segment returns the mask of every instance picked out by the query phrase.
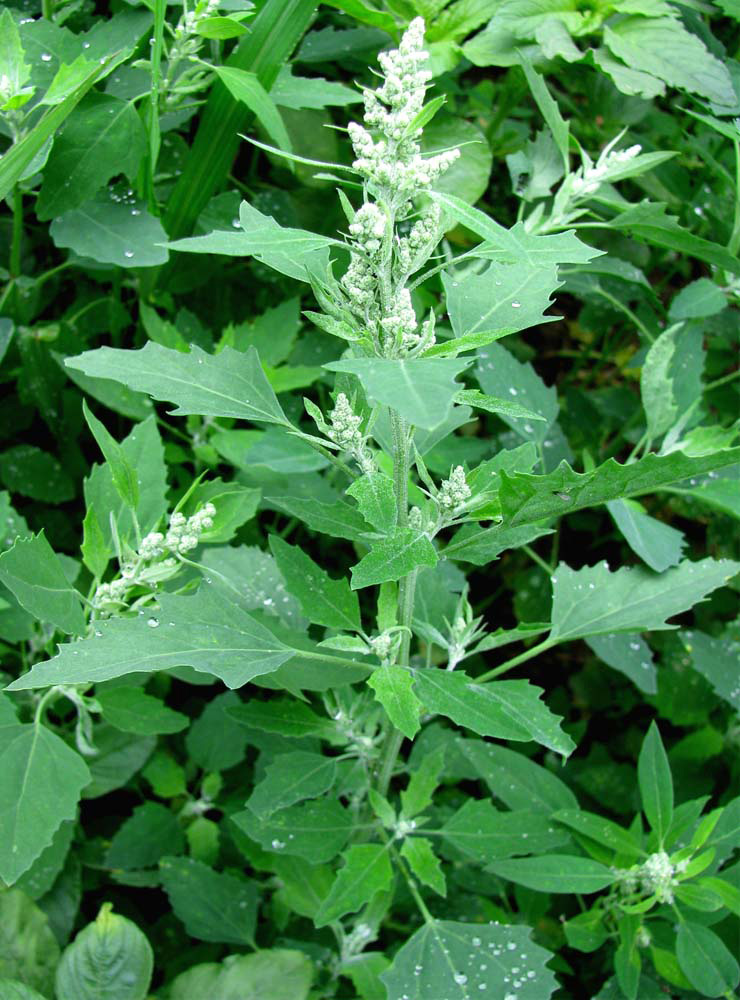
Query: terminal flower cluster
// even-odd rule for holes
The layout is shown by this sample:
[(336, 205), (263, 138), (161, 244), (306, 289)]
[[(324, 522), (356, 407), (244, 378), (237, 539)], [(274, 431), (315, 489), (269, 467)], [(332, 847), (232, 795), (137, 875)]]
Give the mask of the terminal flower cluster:
[(338, 393), (334, 409), (329, 412), (330, 425), (326, 429), (327, 436), (341, 449), (348, 452), (357, 462), (363, 472), (373, 471), (375, 464), (371, 452), (366, 443), (365, 437), (360, 429), (363, 418), (355, 413), (345, 393)]
[(462, 466), (458, 465), (452, 469), (449, 478), (443, 481), (437, 496), (437, 501), (442, 509), (451, 513), (457, 512), (471, 496), (471, 490), (466, 480), (465, 472)]

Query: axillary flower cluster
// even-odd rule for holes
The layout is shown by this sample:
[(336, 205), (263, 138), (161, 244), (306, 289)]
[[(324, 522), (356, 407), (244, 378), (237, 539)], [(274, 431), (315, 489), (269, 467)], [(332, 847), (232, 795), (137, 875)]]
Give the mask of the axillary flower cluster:
[(457, 148), (424, 157), (419, 146), (422, 133), (420, 118), (431, 73), (426, 67), (429, 55), (424, 49), (424, 21), (419, 17), (410, 23), (397, 49), (379, 55), (384, 77), (382, 85), (374, 90), (364, 89), (364, 124), (350, 123), (348, 130), (355, 154), (353, 166), (363, 179), (363, 205), (356, 211), (351, 210), (349, 229), (350, 264), (341, 282), (344, 301), (340, 319), (351, 315), (351, 325), (362, 327), (362, 339), (369, 337), (377, 356), (395, 357), (419, 354), (434, 343), (434, 323), (432, 315), (419, 326), (407, 284), (409, 277), (426, 263), (438, 244), (441, 235), (439, 210), (436, 204), (418, 211), (414, 202), (460, 156)]

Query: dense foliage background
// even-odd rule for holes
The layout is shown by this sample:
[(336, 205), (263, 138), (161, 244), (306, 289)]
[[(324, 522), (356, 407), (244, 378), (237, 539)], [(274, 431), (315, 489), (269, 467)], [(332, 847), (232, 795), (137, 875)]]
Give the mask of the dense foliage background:
[[(67, 650), (39, 682), (0, 695), (0, 924), (0, 998), (340, 1000), (507, 1000), (732, 997), (738, 981), (740, 801), (738, 791), (740, 482), (737, 302), (740, 295), (740, 7), (736, 1), (394, 0), (373, 7), (362, 0), (166, 2), (6, 2), (0, 15), (0, 279), (0, 647), (5, 685)], [(440, 264), (516, 228), (521, 317), (504, 345), (482, 341), (458, 389), (481, 389), (489, 403), (462, 396), (441, 433), (426, 430), (411, 500), (424, 507), (423, 487), (526, 446), (531, 464), (504, 465), (480, 528), (462, 527), (445, 559), (419, 576), (411, 666), (445, 666), (455, 649), (474, 678), (505, 664), (544, 691), (543, 718), (490, 731), (424, 700), (421, 732), (390, 761), (386, 784), (366, 797), (389, 715), (400, 729), (419, 727), (364, 684), (384, 647), (334, 643), (335, 662), (321, 663), (314, 644), (344, 628), (311, 605), (330, 577), (344, 577), (369, 549), (355, 505), (337, 514), (343, 476), (304, 410), (303, 396), (327, 418), (344, 390), (366, 420), (369, 410), (355, 377), (325, 369), (349, 346), (303, 313), (320, 309), (296, 252), (275, 262), (264, 220), (334, 238), (349, 227), (338, 193), (353, 157), (345, 126), (363, 115), (360, 86), (376, 86), (377, 58), (419, 14), (425, 18), (433, 78), (424, 152), (460, 148), (460, 157), (434, 185), (445, 209)], [(302, 673), (266, 673), (248, 687), (182, 664), (157, 672), (104, 672), (135, 643), (115, 619), (161, 634), (169, 592), (193, 594), (203, 573), (225, 609), (233, 599), (293, 650)], [(94, 368), (65, 360), (104, 346), (130, 350), (148, 344), (210, 362), (257, 348), (258, 367), (301, 436), (178, 398), (118, 354)], [(418, 316), (435, 311), (442, 342), (483, 311), (492, 276), (459, 292), (433, 261), (413, 297)], [(446, 833), (392, 870), (362, 867), (373, 822), (391, 839), (422, 810)], [(177, 509), (196, 542), (174, 566), (155, 563), (116, 591), (138, 543)], [(378, 635), (396, 626), (394, 583), (411, 565), (357, 589), (364, 622), (378, 612)], [(556, 583), (586, 619), (593, 589), (613, 627), (551, 630)], [(651, 449), (673, 459), (631, 486), (612, 471), (592, 487), (577, 476), (609, 461), (645, 463)], [(81, 684), (70, 669), (78, 634), (109, 643)], [(609, 876), (659, 857), (665, 846), (673, 858), (667, 881)], [(333, 770), (293, 796), (289, 786), (319, 761)], [(499, 546), (490, 536), (503, 514), (520, 532)], [(216, 232), (217, 242), (173, 248), (167, 242)], [(309, 811), (333, 787), (332, 817)], [(424, 922), (433, 935), (396, 957)], [(481, 935), (496, 975), (480, 972)], [(422, 408), (447, 405), (422, 385)], [(525, 256), (552, 253), (545, 275)], [(342, 188), (357, 209), (360, 184)], [(498, 312), (483, 329), (507, 327)]]

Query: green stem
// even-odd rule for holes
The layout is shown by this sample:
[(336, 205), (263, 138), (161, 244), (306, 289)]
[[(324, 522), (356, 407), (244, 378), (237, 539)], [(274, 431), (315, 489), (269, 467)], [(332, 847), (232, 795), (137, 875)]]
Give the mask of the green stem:
[(712, 381), (705, 386), (705, 392), (713, 390), (740, 377), (740, 369), (738, 369)]
[(736, 185), (734, 209), (734, 220), (733, 227), (727, 249), (731, 254), (736, 255), (740, 247), (740, 142), (736, 139), (734, 141), (736, 176)]
[(396, 863), (397, 869), (400, 870), (410, 892), (426, 923), (430, 924), (434, 923), (434, 918), (424, 902), (423, 898), (418, 890), (416, 882), (406, 869), (406, 865), (395, 847), (391, 844), (389, 847), (390, 853)]
[(476, 683), (481, 683), (492, 679), (531, 659), (556, 645), (556, 640), (552, 640), (548, 638), (539, 643), (515, 657), (480, 676), (475, 678)]
[(605, 299), (615, 308), (622, 312), (629, 318), (648, 341), (651, 344), (655, 342), (655, 337), (639, 317), (626, 305), (615, 296), (603, 289), (598, 289), (598, 293)]
[(54, 0), (42, 0), (42, 17), (48, 20), (52, 20), (54, 11)]
[(12, 237), (9, 266), (11, 278), (19, 277), (21, 271), (21, 257), (23, 226), (23, 194), (20, 188), (16, 185), (13, 194), (13, 214)]
[(551, 576), (553, 572), (553, 568), (535, 551), (529, 545), (523, 545), (522, 548), (525, 553), (549, 576)]

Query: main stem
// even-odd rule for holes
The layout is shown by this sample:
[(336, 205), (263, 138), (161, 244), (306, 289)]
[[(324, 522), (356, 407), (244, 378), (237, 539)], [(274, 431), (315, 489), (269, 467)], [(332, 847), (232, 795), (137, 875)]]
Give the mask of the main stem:
[[(405, 528), (408, 523), (408, 483), (410, 463), (410, 447), (409, 428), (395, 411), (391, 411), (391, 424), (394, 454), (394, 488), (398, 517), (398, 528)], [(398, 599), (398, 623), (404, 627), (399, 655), (399, 661), (402, 666), (408, 666), (410, 658), (411, 631), (417, 570), (414, 570), (400, 580)], [(403, 740), (403, 734), (390, 722), (382, 752), (377, 779), (377, 789), (382, 796), (386, 795)]]

